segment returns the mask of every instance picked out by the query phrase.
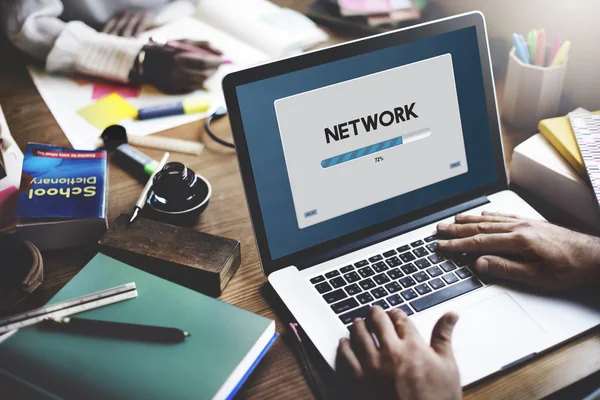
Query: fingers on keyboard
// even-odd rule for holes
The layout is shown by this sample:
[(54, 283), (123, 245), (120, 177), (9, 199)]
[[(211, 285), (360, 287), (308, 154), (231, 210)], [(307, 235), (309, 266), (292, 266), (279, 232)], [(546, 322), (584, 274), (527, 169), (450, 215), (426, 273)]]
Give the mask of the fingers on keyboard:
[(319, 294), (344, 325), (350, 325), (355, 318), (366, 318), (369, 307), (378, 305), (385, 309), (392, 307), (400, 308), (408, 315), (419, 312), (483, 286), (483, 282), (474, 276), (471, 269), (467, 267), (469, 258), (466, 254), (458, 258), (447, 259), (437, 252), (437, 236), (433, 235), (381, 253), (308, 279)]

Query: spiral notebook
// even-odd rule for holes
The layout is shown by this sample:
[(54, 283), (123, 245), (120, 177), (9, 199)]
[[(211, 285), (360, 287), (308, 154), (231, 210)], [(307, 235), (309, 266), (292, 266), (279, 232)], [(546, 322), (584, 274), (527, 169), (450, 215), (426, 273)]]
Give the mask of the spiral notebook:
[(600, 206), (600, 115), (596, 115), (584, 113), (570, 113), (569, 118), (587, 173), (595, 195)]

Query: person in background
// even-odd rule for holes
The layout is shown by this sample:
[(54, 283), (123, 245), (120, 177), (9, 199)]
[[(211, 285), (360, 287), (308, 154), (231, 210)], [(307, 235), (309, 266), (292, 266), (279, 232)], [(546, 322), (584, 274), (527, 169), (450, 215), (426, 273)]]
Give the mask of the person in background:
[(174, 0), (1, 0), (0, 5), (0, 27), (15, 46), (34, 59), (43, 64), (48, 72), (69, 75), (84, 75), (121, 83), (149, 83), (168, 93), (178, 93), (189, 92), (202, 87), (204, 82), (224, 62), (219, 51), (211, 47), (208, 42), (190, 41), (186, 43), (205, 50), (201, 52), (184, 51), (151, 42), (145, 43), (133, 38), (139, 33), (177, 18), (195, 13), (195, 5), (192, 1)]
[[(372, 307), (366, 321), (358, 319), (354, 322), (350, 339), (344, 338), (340, 340), (337, 359), (337, 370), (352, 398), (400, 399), (405, 400), (453, 400), (463, 398), (458, 369), (453, 355), (451, 342), (453, 330), (459, 316), (453, 312), (443, 315), (435, 326), (429, 344), (422, 338), (414, 324), (403, 311), (394, 308), (386, 313), (381, 307)], [(438, 247), (443, 252), (459, 254), (465, 253), (478, 255), (474, 268), (479, 274), (510, 280), (549, 290), (560, 290), (583, 286), (600, 284), (600, 238), (568, 230), (546, 222), (529, 220), (512, 215), (485, 212), (480, 216), (469, 216), (457, 215), (453, 224), (439, 224), (437, 228), (440, 236), (450, 240), (438, 240)], [(372, 335), (377, 338), (378, 346)]]

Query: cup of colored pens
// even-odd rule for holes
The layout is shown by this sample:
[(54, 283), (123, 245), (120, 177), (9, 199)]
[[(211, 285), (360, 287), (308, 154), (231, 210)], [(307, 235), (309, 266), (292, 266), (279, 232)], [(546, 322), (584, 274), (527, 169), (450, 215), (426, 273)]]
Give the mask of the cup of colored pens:
[(502, 118), (513, 126), (535, 132), (538, 124), (541, 119), (557, 116), (568, 62), (568, 55), (571, 43), (563, 38), (559, 32), (554, 36), (549, 36), (544, 29), (533, 29), (525, 35), (514, 33), (512, 37), (513, 48), (510, 50), (501, 111)]

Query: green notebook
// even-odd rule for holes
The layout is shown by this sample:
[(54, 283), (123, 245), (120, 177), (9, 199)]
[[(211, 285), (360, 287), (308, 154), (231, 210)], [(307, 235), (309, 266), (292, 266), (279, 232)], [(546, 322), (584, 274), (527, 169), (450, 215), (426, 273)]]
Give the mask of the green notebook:
[(100, 398), (123, 399), (222, 399), (232, 397), (276, 337), (274, 322), (139, 270), (98, 253), (49, 303), (59, 302), (131, 282), (137, 283), (138, 297), (76, 315), (83, 318), (175, 327), (189, 332), (192, 336), (178, 344), (160, 344), (88, 337), (47, 331), (35, 326), (20, 330), (0, 344), (0, 382), (14, 384), (14, 393), (36, 392), (41, 398), (86, 399)]

